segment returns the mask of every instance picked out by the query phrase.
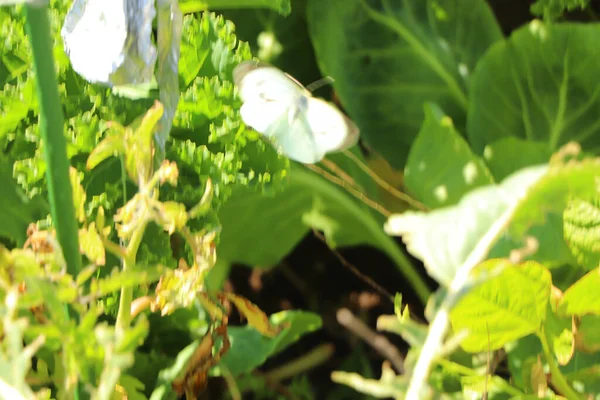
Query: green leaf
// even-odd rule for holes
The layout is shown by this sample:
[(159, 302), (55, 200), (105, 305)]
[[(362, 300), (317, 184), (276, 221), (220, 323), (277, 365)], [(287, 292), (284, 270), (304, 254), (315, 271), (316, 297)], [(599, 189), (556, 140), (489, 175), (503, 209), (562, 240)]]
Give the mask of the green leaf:
[(589, 202), (579, 199), (574, 199), (569, 202), (563, 214), (564, 224), (564, 236), (571, 250), (576, 257), (579, 263), (589, 270), (596, 268), (600, 265), (600, 199), (597, 198)]
[[(381, 228), (383, 218), (378, 216), (364, 204), (352, 197), (339, 187), (301, 166), (294, 164), (291, 169), (290, 183), (284, 191), (269, 197), (244, 191), (236, 194), (223, 206), (220, 213), (223, 229), (218, 249), (219, 256), (231, 262), (242, 262), (253, 266), (264, 267), (275, 264), (290, 252), (311, 227), (323, 231), (329, 245), (333, 247), (368, 244), (380, 249), (388, 254), (423, 298), (427, 297), (428, 289), (396, 244)], [(267, 246), (247, 246), (248, 242), (260, 238)]]
[(516, 342), (514, 347), (507, 347), (508, 358), (507, 361), (509, 371), (516, 387), (531, 392), (531, 382), (527, 375), (532, 365), (537, 362), (538, 359), (542, 352), (542, 346), (539, 338), (535, 335), (529, 335), (520, 339)]
[(424, 261), (425, 266), (429, 274), (444, 286), (449, 285), (461, 266), (481, 244), (495, 239), (489, 237), (488, 233), (498, 229), (496, 224), (508, 215), (528, 193), (528, 190), (548, 171), (546, 166), (526, 168), (515, 173), (501, 183), (478, 188), (464, 196), (458, 204), (426, 213), (408, 211), (400, 215), (391, 215), (385, 226), (385, 231), (392, 235), (402, 236), (409, 252), (414, 256)]
[(600, 284), (600, 278), (599, 269), (594, 269), (582, 277), (569, 288), (565, 292), (559, 303), (558, 310), (564, 315), (582, 315), (590, 313), (596, 315), (600, 315), (600, 296), (597, 289)]
[(574, 336), (571, 317), (562, 317), (555, 314), (549, 304), (548, 306), (544, 330), (548, 339), (552, 351), (561, 366), (569, 363), (573, 355), (575, 348)]
[(600, 351), (600, 316), (596, 315), (585, 315), (580, 317), (575, 336), (577, 349), (587, 353), (592, 353)]
[[(467, 132), (470, 142), (477, 153), (482, 154), (486, 146), (502, 138), (514, 136), (525, 140), (546, 143), (550, 151), (555, 151), (570, 141), (580, 142), (584, 150), (598, 149), (600, 142), (600, 127), (597, 123), (597, 114), (600, 107), (600, 91), (595, 84), (597, 77), (596, 65), (600, 60), (600, 55), (596, 50), (596, 40), (600, 35), (600, 26), (593, 24), (564, 24), (548, 25), (536, 20), (514, 32), (509, 39), (494, 45), (479, 62), (473, 76), (469, 101)], [(590, 62), (582, 63), (583, 58)]]
[(495, 182), (486, 166), (481, 159), (472, 153), (468, 145), (453, 126), (452, 121), (440, 108), (433, 104), (426, 104), (425, 109), (425, 120), (418, 135), (412, 144), (405, 169), (405, 184), (408, 191), (429, 208), (437, 208), (457, 203), (464, 194), (477, 187)]
[(0, 187), (2, 187), (2, 195), (0, 195), (0, 229), (0, 237), (5, 237), (14, 240), (18, 246), (22, 246), (26, 239), (26, 235), (29, 224), (46, 217), (49, 212), (49, 207), (42, 197), (38, 195), (30, 199), (22, 190), (12, 177), (12, 167), (4, 157), (0, 154)]
[[(296, 341), (302, 336), (319, 329), (321, 325), (321, 318), (316, 314), (300, 311), (283, 311), (270, 316), (271, 324), (279, 324), (286, 323), (290, 325), (274, 338), (268, 338), (251, 327), (232, 327), (228, 329), (231, 343), (231, 347), (221, 360), (220, 364), (224, 364), (231, 374), (235, 376), (249, 372), (263, 363), (266, 359), (287, 347)], [(220, 368), (216, 367), (212, 372), (217, 375), (221, 374)]]
[(558, 18), (566, 11), (570, 11), (578, 9), (583, 9), (587, 7), (589, 3), (589, 0), (538, 0), (533, 4), (531, 6), (531, 13), (538, 16), (543, 16), (545, 20), (552, 20)]
[(497, 181), (501, 180), (518, 170), (531, 165), (547, 164), (550, 160), (551, 152), (546, 142), (535, 142), (511, 136), (497, 140), (486, 147), (483, 156), (486, 164)]
[(99, 233), (96, 228), (95, 222), (91, 222), (88, 227), (80, 228), (79, 233), (79, 240), (80, 250), (93, 264), (100, 265), (104, 265), (106, 261), (105, 250)]
[(467, 93), (471, 72), (488, 47), (503, 36), (487, 2), (479, 0), (454, 1), (446, 0), (415, 0), (407, 1), (375, 0), (309, 0), (307, 14), (310, 32), (322, 72), (335, 78), (334, 87), (344, 106), (361, 130), (362, 138), (399, 170), (404, 166), (409, 148), (419, 129), (424, 102), (434, 102), (447, 112), (459, 127), (463, 127), (468, 104)]
[(239, 62), (252, 58), (249, 47), (246, 43), (238, 41), (235, 34), (235, 27), (231, 21), (225, 20), (222, 16), (206, 12), (200, 18), (191, 15), (184, 18), (183, 23), (183, 32), (181, 46), (181, 56), (179, 64), (179, 78), (183, 83), (183, 87), (187, 87), (197, 77), (208, 77), (217, 76), (221, 79), (231, 79), (232, 70)]
[(408, 379), (406, 375), (397, 375), (390, 366), (383, 364), (381, 379), (368, 379), (356, 373), (352, 373), (340, 371), (336, 371), (332, 372), (331, 377), (332, 381), (336, 383), (346, 385), (361, 393), (377, 398), (400, 398), (406, 392), (408, 385)]
[(285, 16), (289, 15), (291, 11), (290, 0), (181, 0), (179, 4), (183, 13), (191, 13), (211, 9), (211, 10), (216, 9), (221, 10), (235, 8), (268, 8), (278, 12)]
[(509, 342), (523, 337), (529, 334), (537, 332), (546, 315), (546, 309), (550, 296), (551, 276), (548, 270), (536, 262), (528, 262), (518, 265), (514, 265), (507, 261), (495, 259), (487, 261), (474, 269), (475, 276), (492, 272), (497, 269), (501, 269), (500, 273), (474, 288), (460, 300), (451, 312), (450, 317), (452, 325), (454, 331), (459, 332), (464, 329), (468, 330), (468, 336), (460, 343), (466, 351), (472, 352), (487, 351), (488, 347), (493, 350), (500, 348)]
[[(494, 257), (508, 257), (511, 248), (527, 248), (527, 239), (535, 241), (535, 251), (522, 259), (536, 260), (553, 267), (565, 264), (575, 265), (576, 261), (568, 247), (563, 235), (563, 213), (571, 197), (590, 198), (597, 194), (596, 183), (600, 175), (600, 159), (591, 158), (580, 161), (572, 160), (563, 164), (553, 162), (548, 172), (529, 192), (527, 197), (520, 203), (515, 211), (510, 225), (505, 235), (490, 253)], [(513, 244), (507, 246), (507, 241)]]

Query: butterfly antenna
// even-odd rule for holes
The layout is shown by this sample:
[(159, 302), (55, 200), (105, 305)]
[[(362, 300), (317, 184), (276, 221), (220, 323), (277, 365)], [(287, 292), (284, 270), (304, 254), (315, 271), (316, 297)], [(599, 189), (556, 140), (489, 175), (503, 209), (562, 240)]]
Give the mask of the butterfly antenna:
[(312, 92), (322, 87), (333, 83), (335, 79), (331, 78), (333, 77), (327, 76), (312, 83), (306, 86), (306, 89)]
[(362, 171), (366, 173), (382, 188), (387, 191), (391, 194), (399, 199), (404, 201), (411, 206), (422, 211), (426, 211), (427, 207), (407, 194), (400, 191), (395, 188), (379, 176), (359, 159), (359, 158), (350, 151), (346, 149), (343, 153), (353, 161)]
[(349, 262), (337, 251), (329, 246), (325, 237), (322, 233), (313, 228), (313, 232), (315, 236), (325, 244), (331, 251), (343, 266), (346, 268), (357, 277), (368, 285), (370, 286), (382, 296), (388, 300), (393, 304), (394, 302), (394, 296), (384, 288), (369, 277), (360, 272), (354, 265)]
[(392, 213), (376, 202), (369, 198), (357, 189), (338, 177), (317, 166), (313, 164), (304, 164), (314, 172), (324, 177), (328, 180), (337, 185), (345, 189), (364, 203), (387, 218), (390, 217)]

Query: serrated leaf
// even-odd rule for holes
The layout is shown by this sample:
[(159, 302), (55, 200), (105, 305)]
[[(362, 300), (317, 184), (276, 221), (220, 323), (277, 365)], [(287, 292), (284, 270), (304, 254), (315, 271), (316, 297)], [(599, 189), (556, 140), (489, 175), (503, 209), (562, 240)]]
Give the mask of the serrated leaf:
[(105, 265), (106, 259), (104, 246), (101, 238), (96, 229), (95, 223), (93, 222), (87, 227), (79, 229), (79, 240), (80, 250), (90, 261), (96, 265)]
[(588, 6), (590, 0), (536, 0), (534, 4), (531, 5), (530, 9), (533, 15), (543, 16), (545, 20), (552, 20), (558, 18), (565, 12), (580, 9), (582, 10)]
[(144, 269), (121, 271), (115, 268), (110, 275), (96, 280), (93, 280), (90, 286), (90, 294), (100, 297), (110, 294), (123, 288), (124, 287), (136, 287), (140, 285), (147, 285), (157, 281), (164, 272), (164, 267), (159, 265), (155, 266), (145, 266)]
[(509, 342), (537, 332), (546, 317), (546, 309), (550, 296), (551, 276), (548, 270), (536, 262), (528, 262), (518, 265), (514, 265), (505, 260), (488, 260), (474, 269), (474, 276), (480, 276), (498, 269), (502, 271), (498, 275), (490, 278), (467, 293), (451, 311), (450, 318), (454, 331), (459, 332), (466, 329), (469, 335), (460, 343), (466, 351), (472, 352), (487, 351), (488, 347), (493, 350), (497, 349)]
[(334, 78), (334, 88), (344, 107), (361, 130), (361, 137), (397, 169), (404, 167), (409, 148), (417, 133), (423, 117), (423, 102), (436, 102), (454, 120), (456, 126), (463, 127), (468, 102), (467, 93), (471, 74), (478, 60), (492, 43), (502, 38), (501, 31), (487, 3), (479, 0), (460, 1), (432, 0), (391, 1), (387, 0), (310, 0), (306, 11), (312, 40), (322, 72)]
[(479, 157), (475, 156), (464, 139), (458, 132), (454, 126), (451, 119), (435, 104), (425, 104), (425, 119), (418, 134), (411, 146), (405, 170), (405, 183), (407, 190), (426, 206), (433, 209), (457, 203), (464, 194), (472, 189), (495, 182), (486, 166)]
[(600, 266), (600, 199), (597, 198), (589, 202), (579, 199), (574, 199), (569, 202), (563, 214), (564, 224), (564, 236), (571, 250), (576, 257), (579, 263), (589, 270)]
[(566, 290), (559, 303), (558, 308), (559, 312), (565, 315), (578, 315), (591, 314), (600, 315), (600, 293), (597, 289), (600, 285), (600, 269), (596, 268), (585, 275)]
[(519, 202), (527, 195), (528, 191), (547, 171), (547, 166), (538, 166), (524, 169), (512, 175), (499, 184), (489, 185), (474, 190), (463, 197), (458, 204), (435, 210), (428, 213), (408, 211), (400, 215), (392, 215), (385, 224), (385, 229), (388, 234), (402, 236), (409, 252), (418, 258), (423, 260), (429, 274), (444, 286), (449, 284), (460, 267), (478, 247), (483, 240), (491, 240), (486, 238), (486, 233), (498, 228), (494, 224), (516, 208)]
[(180, 1), (181, 10), (185, 13), (189, 13), (211, 9), (211, 10), (216, 9), (218, 10), (234, 8), (268, 8), (278, 12), (285, 16), (289, 15), (291, 11), (290, 0), (211, 0), (184, 0)]
[(35, 196), (32, 200), (25, 194), (12, 177), (12, 170), (11, 165), (0, 155), (0, 187), (2, 187), (2, 195), (0, 195), (0, 219), (2, 222), (0, 225), (0, 236), (13, 239), (17, 242), (17, 245), (22, 246), (26, 239), (27, 228), (29, 224), (45, 217), (49, 212), (49, 206), (41, 196)]

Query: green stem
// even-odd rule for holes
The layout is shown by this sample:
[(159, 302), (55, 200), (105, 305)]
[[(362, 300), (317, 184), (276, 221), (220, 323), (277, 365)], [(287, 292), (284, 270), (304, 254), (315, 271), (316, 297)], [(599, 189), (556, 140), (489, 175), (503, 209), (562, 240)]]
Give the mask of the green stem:
[(67, 265), (67, 272), (75, 277), (81, 269), (81, 258), (79, 253), (78, 230), (73, 203), (71, 183), (69, 177), (69, 161), (67, 157), (62, 105), (59, 95), (53, 55), (53, 45), (50, 24), (46, 7), (25, 5), (28, 34), (33, 54), (33, 63), (37, 84), (37, 91), (39, 102), (39, 121), (42, 140), (45, 147), (44, 155), (47, 166), (46, 173), (51, 211), (53, 222)]
[[(47, 165), (46, 174), (52, 219), (67, 267), (67, 272), (73, 276), (77, 275), (81, 269), (81, 258), (79, 253), (78, 228), (75, 216), (71, 185), (69, 177), (69, 162), (66, 150), (66, 141), (64, 135), (64, 123), (54, 63), (52, 34), (46, 6), (25, 5), (25, 11), (27, 32), (32, 51), (33, 65), (37, 83), (36, 87), (39, 103), (39, 122), (42, 141), (45, 147), (44, 156)], [(78, 387), (73, 390), (73, 398), (77, 400), (87, 397), (79, 380)], [(65, 314), (69, 319), (69, 308), (65, 305)]]
[[(129, 328), (131, 321), (131, 306), (133, 299), (133, 286), (126, 286), (121, 289), (119, 308), (116, 323), (116, 330), (117, 334), (122, 334)], [(148, 223), (148, 219), (143, 219), (133, 232), (131, 239), (127, 247), (127, 257), (124, 258), (123, 263), (123, 271), (125, 272), (131, 270), (135, 267), (137, 253)]]
[(544, 328), (538, 336), (542, 344), (543, 352), (551, 373), (551, 381), (553, 385), (558, 391), (561, 394), (565, 396), (570, 400), (574, 400), (583, 399), (583, 396), (574, 390), (569, 384), (560, 370), (552, 352)]

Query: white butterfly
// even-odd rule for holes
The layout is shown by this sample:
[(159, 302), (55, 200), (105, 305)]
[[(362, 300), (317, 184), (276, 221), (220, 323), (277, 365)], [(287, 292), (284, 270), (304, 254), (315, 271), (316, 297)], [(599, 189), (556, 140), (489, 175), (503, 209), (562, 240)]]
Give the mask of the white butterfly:
[(355, 124), (333, 105), (321, 99), (314, 98), (308, 90), (292, 77), (272, 66), (254, 61), (244, 61), (235, 67), (233, 73), (234, 81), (238, 87), (243, 104), (240, 111), (243, 121), (267, 138), (287, 157), (296, 161), (309, 164), (319, 162), (327, 153), (344, 150), (357, 143), (359, 131)]

